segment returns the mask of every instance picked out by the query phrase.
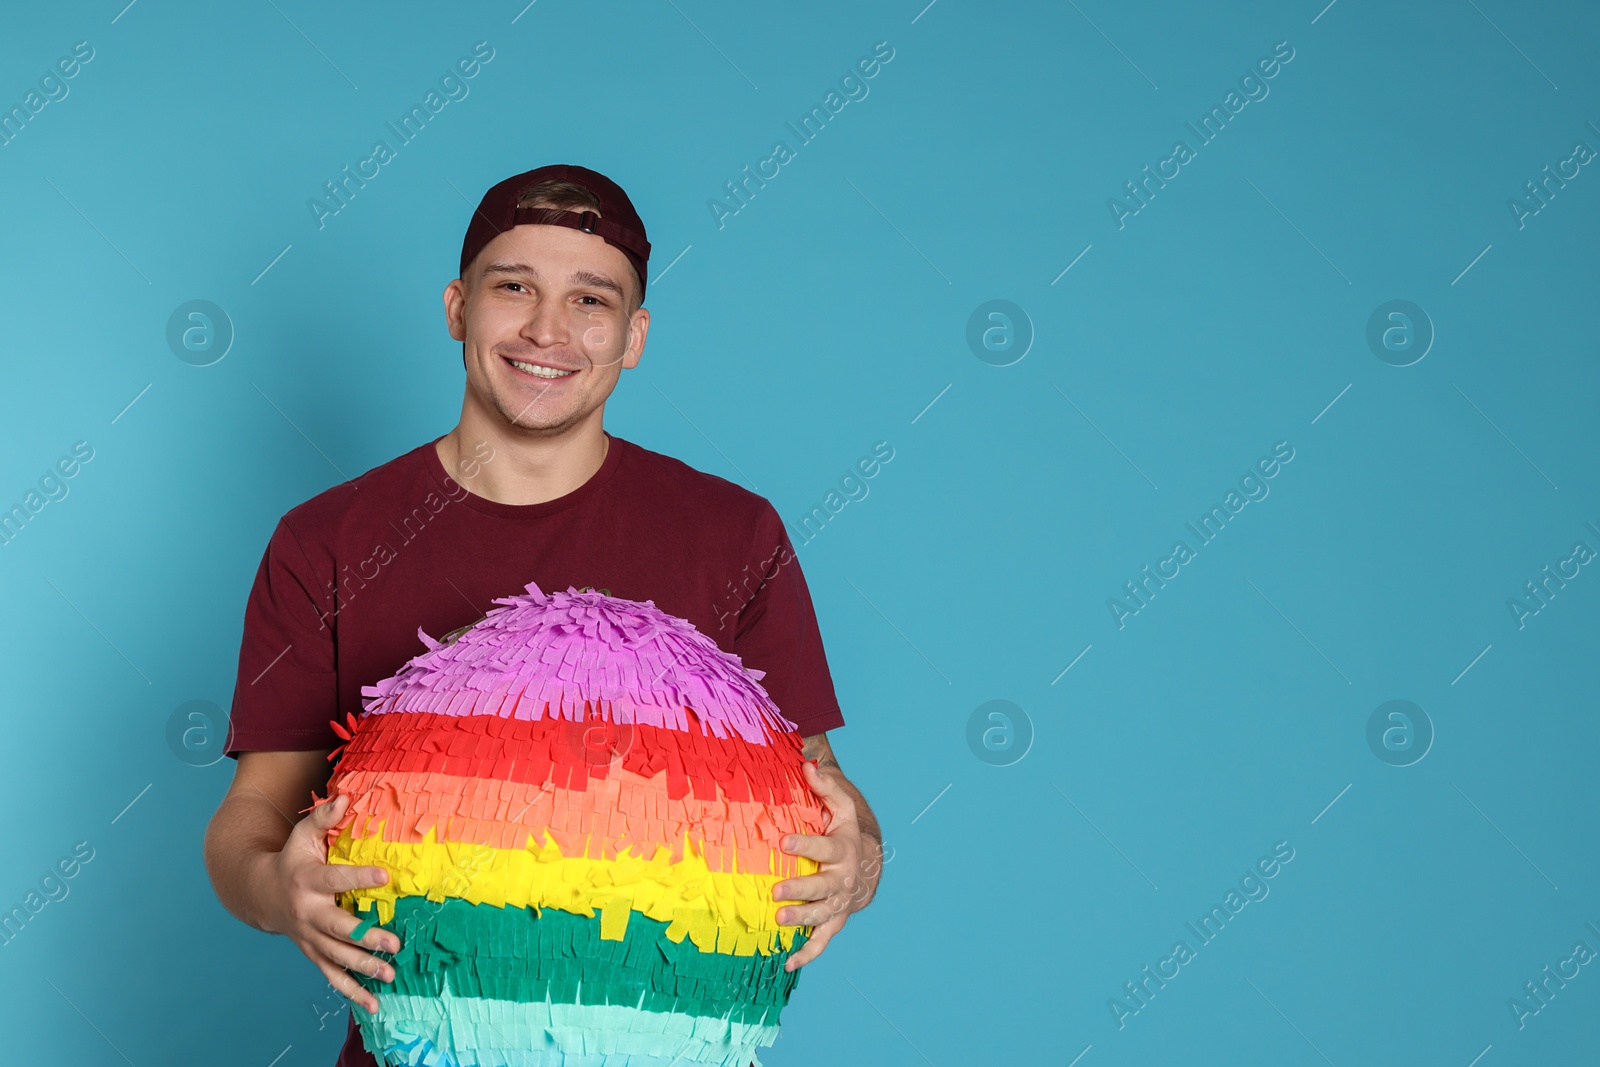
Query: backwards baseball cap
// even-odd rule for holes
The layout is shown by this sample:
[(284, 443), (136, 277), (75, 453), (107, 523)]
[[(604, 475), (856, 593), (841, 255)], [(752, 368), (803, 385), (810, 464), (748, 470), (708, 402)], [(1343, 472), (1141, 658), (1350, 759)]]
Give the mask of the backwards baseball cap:
[[(602, 174), (577, 165), (548, 165), (513, 176), (488, 189), (473, 215), (463, 241), (459, 271), (462, 277), (481, 250), (499, 234), (522, 224), (545, 224), (565, 226), (597, 235), (620, 250), (638, 273), (643, 298), (650, 247), (643, 224), (624, 190)], [(549, 179), (559, 179), (579, 184), (595, 196), (601, 205), (598, 214), (593, 210), (572, 211), (538, 207), (518, 207), (518, 200), (532, 184)]]

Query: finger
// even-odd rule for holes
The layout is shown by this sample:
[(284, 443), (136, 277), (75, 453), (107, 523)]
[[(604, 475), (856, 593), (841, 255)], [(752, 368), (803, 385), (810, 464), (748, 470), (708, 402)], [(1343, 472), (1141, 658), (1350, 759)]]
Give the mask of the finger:
[(861, 880), (853, 875), (847, 868), (834, 868), (829, 870), (786, 880), (773, 885), (772, 900), (784, 902), (810, 902), (836, 897), (843, 899), (855, 899)]
[(846, 894), (836, 893), (823, 900), (805, 904), (791, 905), (778, 909), (775, 920), (781, 925), (790, 926), (820, 926), (841, 914), (847, 913), (849, 899)]
[[(786, 836), (782, 843), (784, 851), (789, 854), (804, 856), (820, 862), (828, 863), (839, 862), (847, 858), (849, 850), (847, 843), (832, 835), (818, 835), (792, 834)], [(841, 832), (848, 833), (845, 828), (841, 826)]]
[(833, 826), (852, 824), (856, 821), (856, 810), (854, 798), (840, 783), (837, 775), (831, 771), (825, 774), (814, 763), (807, 761), (804, 773), (811, 788), (823, 801), (833, 818)]
[(344, 815), (349, 803), (349, 794), (339, 793), (330, 800), (316, 805), (307, 816), (295, 824), (285, 845), (285, 849), (295, 849), (316, 857), (319, 862), (326, 862), (328, 847), (327, 837), (329, 831)]
[(394, 978), (394, 969), (392, 965), (367, 952), (362, 951), (360, 947), (350, 942), (319, 934), (314, 945), (319, 953), (331, 962), (349, 972), (358, 973), (381, 982), (392, 982)]
[[(364, 947), (371, 951), (392, 953), (399, 952), (400, 940), (394, 932), (385, 930), (367, 919), (376, 917), (376, 911), (352, 915), (350, 911), (333, 904), (329, 904), (309, 914), (309, 924), (316, 932), (345, 946), (354, 947)], [(362, 934), (359, 940), (353, 940), (350, 935), (361, 928)]]
[(376, 996), (365, 988), (348, 972), (321, 954), (307, 949), (307, 956), (312, 959), (331, 986), (351, 1001), (358, 1003), (370, 1013), (378, 1013), (378, 1002)]
[(370, 1013), (376, 1014), (379, 1010), (376, 996), (368, 991), (347, 972), (330, 963), (319, 963), (319, 968), (331, 986), (352, 1002), (358, 1003)]
[(314, 832), (324, 832), (338, 822), (345, 813), (349, 803), (349, 794), (341, 792), (330, 799), (315, 805), (306, 819), (302, 820), (297, 826), (306, 825), (308, 830)]
[(296, 842), (317, 844), (325, 842), (327, 830), (338, 822), (343, 815), (349, 803), (348, 794), (340, 793), (331, 799), (314, 805), (305, 816), (293, 824), (287, 844), (292, 844)]
[[(353, 916), (342, 908), (337, 908), (339, 914), (330, 925), (321, 927), (324, 931), (348, 944), (358, 944), (373, 952), (398, 953), (400, 946), (400, 941), (397, 935), (376, 925), (377, 913), (376, 908), (364, 914), (359, 913)], [(359, 929), (362, 933), (358, 939), (353, 936)]]
[(311, 884), (316, 891), (330, 895), (356, 889), (382, 886), (389, 882), (389, 874), (385, 868), (375, 866), (334, 863), (321, 865), (311, 876)]
[(837, 774), (831, 770), (824, 774), (816, 760), (807, 760), (803, 771), (808, 783), (817, 794), (825, 797), (831, 794), (847, 794), (838, 781)]
[(818, 874), (793, 879), (774, 885), (772, 896), (774, 901), (785, 902), (809, 902), (826, 899), (830, 895), (841, 890), (837, 876)]
[(799, 950), (790, 955), (785, 964), (785, 970), (790, 973), (809, 963), (821, 954), (835, 933), (844, 926), (849, 916), (842, 914), (815, 928), (811, 936)]

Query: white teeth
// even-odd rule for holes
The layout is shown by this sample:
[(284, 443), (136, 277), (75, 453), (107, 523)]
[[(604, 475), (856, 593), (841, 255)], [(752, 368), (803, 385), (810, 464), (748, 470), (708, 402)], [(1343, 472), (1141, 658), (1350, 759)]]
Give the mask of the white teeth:
[(520, 370), (543, 378), (561, 378), (576, 372), (572, 371), (562, 371), (514, 360), (510, 360), (512, 364)]

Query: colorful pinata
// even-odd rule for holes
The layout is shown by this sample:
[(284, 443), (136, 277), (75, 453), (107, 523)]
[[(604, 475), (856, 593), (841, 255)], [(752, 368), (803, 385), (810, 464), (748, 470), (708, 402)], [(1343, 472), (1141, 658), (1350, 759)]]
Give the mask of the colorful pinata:
[(381, 1063), (462, 1067), (663, 1067), (698, 1063), (745, 1067), (777, 1037), (780, 1013), (799, 975), (783, 966), (812, 930), (776, 924), (773, 885), (818, 865), (779, 849), (785, 833), (825, 833), (826, 810), (804, 780), (800, 736), (757, 682), (764, 672), (746, 668), (688, 622), (641, 602), (573, 589), (546, 595), (532, 582), (446, 643), (418, 633), (427, 648), (391, 677), (362, 690), (364, 712), (335, 727), (344, 739), (327, 795), (349, 794), (350, 807), (328, 836), (328, 861), (387, 868), (388, 883), (339, 894), (339, 904), (364, 920), (355, 937), (377, 922), (400, 938), (393, 983), (355, 975), (381, 1002), (376, 1016), (353, 1004), (364, 1045)]

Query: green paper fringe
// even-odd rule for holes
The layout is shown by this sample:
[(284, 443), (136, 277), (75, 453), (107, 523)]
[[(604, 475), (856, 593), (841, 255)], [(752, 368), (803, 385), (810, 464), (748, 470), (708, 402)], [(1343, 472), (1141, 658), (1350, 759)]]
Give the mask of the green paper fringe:
[(435, 903), (424, 897), (399, 897), (392, 922), (380, 926), (400, 938), (402, 949), (391, 958), (396, 978), (389, 983), (354, 972), (353, 976), (385, 1003), (395, 996), (475, 998), (524, 1004), (621, 1005), (650, 1012), (725, 1020), (747, 1026), (776, 1025), (801, 972), (783, 970), (787, 957), (806, 942), (805, 934), (797, 931), (792, 950), (746, 956), (700, 952), (689, 939), (676, 943), (664, 935), (669, 924), (635, 913), (629, 917), (624, 941), (600, 939), (600, 915), (591, 918), (561, 910), (473, 904), (458, 897)]

